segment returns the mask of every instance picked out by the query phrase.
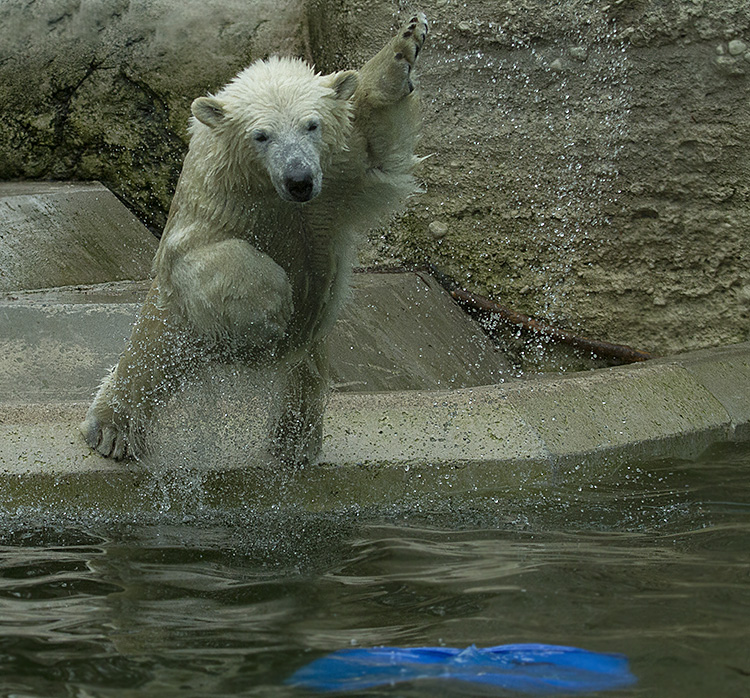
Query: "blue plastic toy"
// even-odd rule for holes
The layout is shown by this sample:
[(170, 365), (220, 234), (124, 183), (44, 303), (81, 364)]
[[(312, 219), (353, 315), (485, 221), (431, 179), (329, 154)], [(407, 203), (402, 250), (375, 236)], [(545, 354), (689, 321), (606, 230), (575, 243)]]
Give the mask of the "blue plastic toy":
[(538, 644), (512, 644), (485, 648), (470, 647), (466, 649), (435, 647), (411, 648), (387, 647), (342, 649), (314, 661), (298, 670), (285, 682), (289, 685), (324, 692), (361, 690), (401, 682), (423, 679), (455, 680), (498, 687), (508, 691), (541, 695), (584, 693), (624, 687), (635, 683), (636, 679), (629, 669), (627, 658), (621, 655), (598, 653), (572, 647)]

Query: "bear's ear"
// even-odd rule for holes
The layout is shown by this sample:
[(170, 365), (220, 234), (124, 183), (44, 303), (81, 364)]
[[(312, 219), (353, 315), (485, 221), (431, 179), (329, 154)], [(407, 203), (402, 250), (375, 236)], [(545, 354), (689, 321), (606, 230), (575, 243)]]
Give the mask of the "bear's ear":
[(356, 71), (349, 70), (340, 72), (327, 76), (328, 80), (328, 85), (334, 92), (335, 98), (345, 100), (349, 99), (354, 93), (358, 85), (358, 75)]
[(212, 97), (199, 97), (192, 102), (191, 109), (193, 116), (207, 126), (214, 128), (221, 124), (226, 118), (226, 114), (222, 105), (218, 100)]

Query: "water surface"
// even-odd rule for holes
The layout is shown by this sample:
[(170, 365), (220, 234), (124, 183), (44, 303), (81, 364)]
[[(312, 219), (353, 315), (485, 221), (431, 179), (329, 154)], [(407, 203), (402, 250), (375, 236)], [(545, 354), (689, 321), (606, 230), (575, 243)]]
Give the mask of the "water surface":
[[(628, 463), (590, 487), (510, 494), (483, 502), (421, 503), (419, 510), (349, 511), (314, 516), (296, 512), (198, 512), (187, 520), (162, 517), (129, 520), (100, 513), (85, 520), (70, 520), (44, 512), (5, 512), (0, 524), (0, 696), (144, 697), (304, 696), (282, 683), (295, 669), (331, 651), (350, 646), (485, 646), (521, 642), (555, 643), (626, 654), (639, 681), (634, 687), (605, 694), (612, 696), (697, 697), (750, 697), (750, 446), (723, 445), (695, 462)], [(479, 696), (476, 685), (415, 682), (358, 694), (378, 696)], [(481, 695), (508, 695), (482, 688)]]

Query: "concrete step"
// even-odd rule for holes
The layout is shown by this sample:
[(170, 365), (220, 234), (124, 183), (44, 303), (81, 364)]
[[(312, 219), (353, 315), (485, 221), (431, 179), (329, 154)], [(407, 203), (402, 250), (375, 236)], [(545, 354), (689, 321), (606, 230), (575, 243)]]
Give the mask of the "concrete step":
[(0, 182), (0, 292), (147, 278), (158, 242), (111, 192), (99, 183), (34, 182)]
[[(330, 338), (333, 385), (338, 390), (366, 392), (398, 390), (459, 388), (499, 382), (512, 374), (505, 358), (431, 277), (416, 273), (354, 274), (351, 295)], [(148, 282), (130, 282), (12, 294), (0, 300), (0, 403), (59, 403), (88, 400), (124, 348), (148, 287)]]
[(750, 343), (634, 365), (558, 376), (515, 379), (504, 358), (431, 278), (418, 274), (361, 274), (354, 277), (352, 296), (330, 339), (335, 388), (325, 416), (323, 453), (320, 464), (293, 469), (281, 467), (257, 447), (273, 392), (252, 369), (240, 366), (211, 366), (196, 382), (169, 402), (154, 428), (156, 449), (149, 461), (114, 463), (89, 451), (77, 429), (97, 385), (122, 350), (145, 292), (155, 240), (106, 189), (96, 184), (7, 183), (0, 185), (0, 357), (0, 510), (134, 516), (141, 512), (191, 512), (202, 509), (297, 507), (312, 511), (371, 506), (495, 506), (503, 493), (594, 486), (634, 459), (695, 456), (716, 441), (750, 439)]

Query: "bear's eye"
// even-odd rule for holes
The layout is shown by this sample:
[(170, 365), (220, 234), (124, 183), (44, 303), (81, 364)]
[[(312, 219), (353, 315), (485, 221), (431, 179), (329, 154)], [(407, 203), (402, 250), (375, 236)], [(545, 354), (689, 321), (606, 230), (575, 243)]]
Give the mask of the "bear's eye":
[(252, 136), (255, 142), (259, 143), (263, 143), (268, 141), (270, 137), (268, 133), (261, 130), (257, 130), (253, 132)]
[(319, 127), (319, 122), (315, 120), (313, 120), (307, 123), (307, 131), (310, 132), (315, 132)]

